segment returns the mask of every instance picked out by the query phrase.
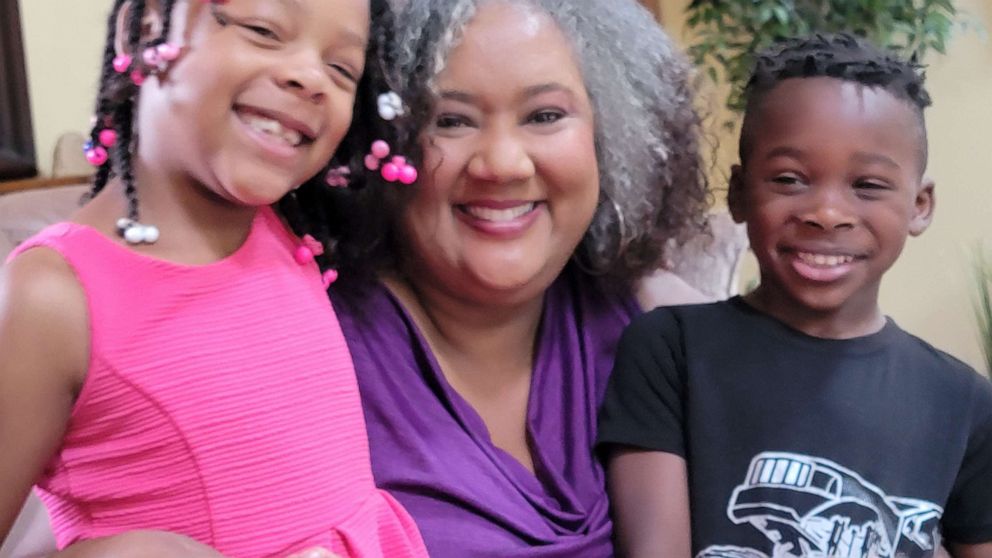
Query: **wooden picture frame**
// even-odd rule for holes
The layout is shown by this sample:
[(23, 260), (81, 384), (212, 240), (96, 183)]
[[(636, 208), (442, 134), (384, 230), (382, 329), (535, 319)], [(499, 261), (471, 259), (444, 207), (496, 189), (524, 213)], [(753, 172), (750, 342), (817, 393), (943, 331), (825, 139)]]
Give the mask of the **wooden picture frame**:
[(0, 76), (4, 76), (0, 84), (0, 180), (8, 180), (32, 177), (37, 175), (37, 165), (33, 135), (26, 68), (18, 1), (2, 1), (0, 5)]

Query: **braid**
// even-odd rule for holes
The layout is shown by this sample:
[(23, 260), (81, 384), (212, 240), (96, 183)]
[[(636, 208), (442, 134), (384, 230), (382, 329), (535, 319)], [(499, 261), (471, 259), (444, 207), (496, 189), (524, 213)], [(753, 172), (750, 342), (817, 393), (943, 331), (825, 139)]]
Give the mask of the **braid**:
[(133, 153), (138, 135), (134, 125), (139, 87), (132, 81), (128, 72), (118, 73), (113, 66), (116, 57), (117, 23), (121, 10), (127, 6), (129, 11), (124, 27), (127, 34), (123, 49), (133, 57), (132, 68), (137, 69), (141, 63), (141, 53), (145, 48), (166, 42), (171, 29), (172, 13), (176, 0), (160, 0), (162, 34), (142, 45), (142, 27), (147, 5), (146, 0), (116, 0), (107, 22), (108, 31), (103, 56), (99, 89), (97, 97), (93, 129), (90, 133), (90, 145), (99, 146), (99, 136), (102, 130), (113, 129), (116, 133), (116, 141), (110, 149), (108, 160), (97, 168), (89, 197), (94, 196), (101, 191), (112, 177), (119, 177), (123, 184), (128, 210), (128, 218), (136, 222), (139, 216), (138, 201), (133, 169)]
[[(357, 88), (351, 125), (331, 160), (326, 170), (342, 166), (349, 168), (351, 185), (347, 190), (366, 190), (364, 157), (374, 139), (384, 139), (393, 145), (395, 130), (378, 116), (377, 95), (391, 89), (387, 82), (382, 64), (383, 57), (389, 52), (393, 26), (392, 12), (387, 0), (371, 0), (369, 41), (366, 53), (366, 66)], [(323, 269), (338, 264), (341, 255), (337, 253), (337, 239), (348, 234), (344, 226), (350, 198), (358, 192), (340, 192), (344, 189), (329, 187), (322, 172), (282, 198), (277, 205), (280, 212), (297, 235), (310, 235), (324, 246), (326, 252), (316, 259)]]

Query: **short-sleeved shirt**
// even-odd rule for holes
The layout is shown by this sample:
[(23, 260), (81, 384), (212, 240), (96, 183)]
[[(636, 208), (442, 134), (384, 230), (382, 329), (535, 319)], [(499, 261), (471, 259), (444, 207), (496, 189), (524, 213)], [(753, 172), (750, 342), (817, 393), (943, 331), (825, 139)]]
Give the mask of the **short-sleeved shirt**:
[(603, 397), (620, 333), (639, 309), (633, 297), (608, 292), (591, 277), (569, 266), (546, 292), (536, 345), (526, 425), (535, 471), (531, 472), (509, 454), (494, 445), (480, 416), (447, 382), (427, 342), (402, 304), (383, 285), (335, 285), (331, 290), (332, 299), (355, 363), (369, 435), (374, 477), (378, 486), (391, 492), (415, 518), (432, 557), (450, 558), (601, 558), (613, 556), (612, 531), (603, 468), (593, 454), (597, 411)]
[(598, 440), (601, 451), (617, 445), (674, 453), (687, 458), (694, 556), (701, 557), (841, 556), (929, 557), (942, 538), (958, 543), (992, 542), (992, 385), (967, 366), (899, 328), (891, 319), (876, 334), (845, 340), (815, 338), (799, 332), (734, 298), (725, 302), (653, 310), (634, 321), (623, 337), (602, 412)]

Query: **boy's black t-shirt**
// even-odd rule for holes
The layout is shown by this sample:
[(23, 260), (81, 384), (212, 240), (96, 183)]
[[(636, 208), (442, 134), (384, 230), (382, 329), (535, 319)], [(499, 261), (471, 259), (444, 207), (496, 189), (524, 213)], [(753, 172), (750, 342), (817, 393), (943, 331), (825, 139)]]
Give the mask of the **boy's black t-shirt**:
[(598, 449), (617, 444), (674, 453), (687, 458), (690, 487), (693, 553), (698, 557), (785, 557), (789, 556), (930, 557), (942, 534), (946, 540), (962, 543), (992, 542), (992, 384), (965, 365), (898, 328), (891, 320), (876, 334), (844, 341), (809, 337), (751, 308), (740, 297), (719, 303), (656, 309), (636, 319), (624, 334), (600, 418)]

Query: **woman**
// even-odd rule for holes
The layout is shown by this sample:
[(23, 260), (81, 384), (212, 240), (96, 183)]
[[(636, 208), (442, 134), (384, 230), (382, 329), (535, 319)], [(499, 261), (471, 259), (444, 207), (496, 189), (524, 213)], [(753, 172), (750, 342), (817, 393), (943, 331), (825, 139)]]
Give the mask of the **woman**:
[[(400, 8), (395, 51), (388, 56), (409, 116), (392, 148), (419, 163), (420, 181), (412, 187), (383, 184), (344, 194), (339, 250), (341, 280), (331, 288), (332, 299), (354, 359), (363, 399), (377, 484), (390, 490), (414, 517), (434, 557), (611, 557), (611, 527), (602, 468), (592, 454), (596, 413), (621, 329), (635, 313), (658, 304), (701, 300), (701, 295), (660, 269), (668, 241), (687, 238), (701, 229), (708, 196), (698, 151), (699, 121), (692, 107), (689, 65), (642, 7), (630, 0), (414, 0)], [(78, 555), (101, 556), (107, 548), (137, 555), (150, 546), (156, 555), (190, 555), (193, 542), (165, 535), (132, 533)]]
[(692, 108), (689, 67), (647, 13), (633, 1), (563, 0), (419, 0), (405, 4), (399, 15), (393, 68), (411, 115), (408, 132), (393, 147), (421, 162), (420, 182), (412, 188), (389, 185), (364, 190), (345, 215), (365, 217), (385, 208), (382, 220), (349, 222), (341, 246), (341, 281), (330, 290), (355, 362), (367, 419), (376, 481), (395, 495), (416, 519), (432, 556), (611, 556), (611, 522), (601, 467), (591, 453), (597, 409), (621, 329), (640, 308), (699, 299), (689, 288), (657, 289), (657, 283), (678, 284), (670, 275), (641, 280), (661, 265), (664, 242), (697, 232), (708, 197), (697, 150), (698, 119)]

